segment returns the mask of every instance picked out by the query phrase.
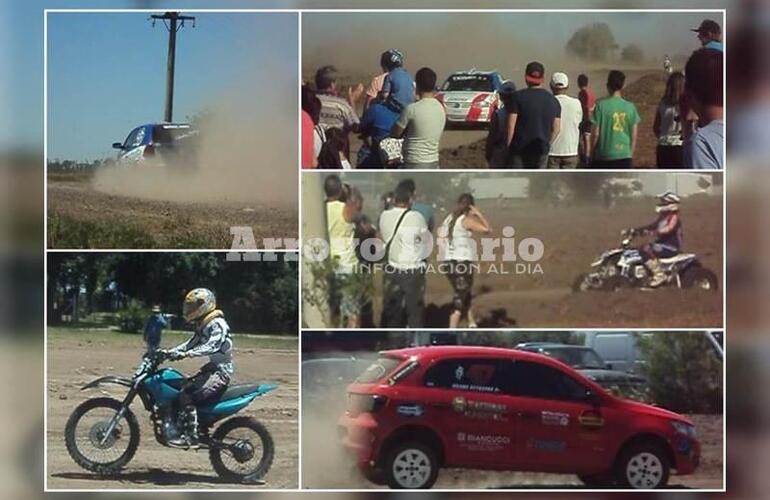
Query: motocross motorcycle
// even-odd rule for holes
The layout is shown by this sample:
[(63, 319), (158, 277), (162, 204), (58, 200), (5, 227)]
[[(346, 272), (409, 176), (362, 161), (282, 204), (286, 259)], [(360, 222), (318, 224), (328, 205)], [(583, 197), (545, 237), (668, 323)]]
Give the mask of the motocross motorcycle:
[[(599, 256), (597, 260), (591, 263), (592, 271), (578, 276), (573, 283), (572, 291), (603, 290), (614, 291), (621, 288), (648, 288), (653, 275), (644, 264), (644, 259), (639, 250), (630, 245), (637, 234), (634, 230), (622, 230), (621, 235), (622, 240), (620, 247), (606, 251)], [(708, 290), (716, 290), (718, 285), (716, 274), (703, 266), (694, 253), (681, 253), (669, 258), (660, 258), (659, 260), (667, 280), (660, 287), (697, 288)]]
[[(129, 407), (137, 395), (150, 415), (156, 441), (164, 446), (170, 446), (169, 441), (177, 437), (186, 424), (174, 404), (186, 379), (178, 370), (158, 367), (168, 357), (162, 350), (144, 354), (141, 364), (131, 378), (112, 376), (101, 377), (87, 384), (80, 390), (86, 390), (109, 384), (124, 386), (129, 390), (122, 401), (106, 397), (88, 399), (77, 407), (68, 419), (65, 430), (66, 448), (74, 461), (88, 471), (107, 475), (117, 473), (131, 461), (139, 445), (140, 429), (135, 415)], [(275, 384), (238, 384), (229, 386), (216, 401), (205, 401), (197, 407), (199, 448), (208, 449), (210, 462), (218, 475), (226, 480), (236, 482), (252, 482), (261, 479), (267, 472), (273, 462), (274, 446), (271, 435), (261, 423), (250, 417), (234, 417), (218, 423), (243, 409), (258, 397), (277, 388)]]

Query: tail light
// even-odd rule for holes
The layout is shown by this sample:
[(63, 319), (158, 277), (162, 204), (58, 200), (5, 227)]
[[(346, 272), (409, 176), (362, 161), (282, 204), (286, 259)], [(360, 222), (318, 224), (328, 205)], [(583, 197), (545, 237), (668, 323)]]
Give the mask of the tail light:
[(355, 416), (361, 413), (376, 413), (382, 409), (387, 404), (388, 398), (384, 396), (378, 395), (348, 393), (348, 398), (347, 411), (351, 416)]
[(155, 154), (155, 146), (153, 145), (150, 145), (146, 146), (143, 152), (143, 157), (147, 158), (148, 157), (153, 157)]

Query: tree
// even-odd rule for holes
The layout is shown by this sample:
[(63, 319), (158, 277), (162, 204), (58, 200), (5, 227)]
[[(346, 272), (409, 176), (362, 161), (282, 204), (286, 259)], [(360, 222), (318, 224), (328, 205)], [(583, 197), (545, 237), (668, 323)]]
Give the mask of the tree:
[(621, 55), (621, 59), (625, 62), (636, 64), (641, 64), (644, 60), (645, 55), (643, 50), (636, 44), (632, 43), (625, 46), (622, 50)]
[(577, 57), (584, 60), (595, 61), (605, 61), (618, 47), (609, 25), (605, 23), (596, 23), (582, 27), (577, 30), (568, 41), (565, 48), (568, 55)]
[(722, 383), (722, 361), (718, 359), (710, 342), (705, 336), (706, 332), (657, 332), (651, 335), (640, 336), (636, 342), (646, 362), (641, 369), (648, 379), (651, 399), (657, 404), (679, 413), (721, 413), (723, 396)]

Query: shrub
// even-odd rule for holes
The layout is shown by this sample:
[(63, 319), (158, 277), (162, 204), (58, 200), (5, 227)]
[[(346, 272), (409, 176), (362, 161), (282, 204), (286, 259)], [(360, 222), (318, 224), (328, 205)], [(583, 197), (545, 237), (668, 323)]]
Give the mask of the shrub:
[(119, 312), (117, 316), (117, 324), (119, 331), (127, 333), (142, 333), (146, 319), (150, 316), (150, 311), (144, 305), (137, 301), (131, 301), (126, 308)]
[(650, 335), (640, 336), (636, 342), (646, 362), (641, 369), (648, 379), (651, 400), (659, 405), (681, 413), (720, 413), (722, 409), (723, 392), (722, 379), (722, 362), (716, 356), (712, 345), (703, 332), (660, 332)]

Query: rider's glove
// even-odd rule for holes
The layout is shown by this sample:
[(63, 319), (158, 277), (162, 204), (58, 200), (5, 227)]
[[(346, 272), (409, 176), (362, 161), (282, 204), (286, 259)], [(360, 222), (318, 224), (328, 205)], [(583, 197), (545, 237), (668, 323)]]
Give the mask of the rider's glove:
[(166, 351), (167, 360), (168, 359), (172, 361), (177, 361), (182, 359), (186, 357), (186, 353), (185, 352), (175, 351), (176, 350)]

